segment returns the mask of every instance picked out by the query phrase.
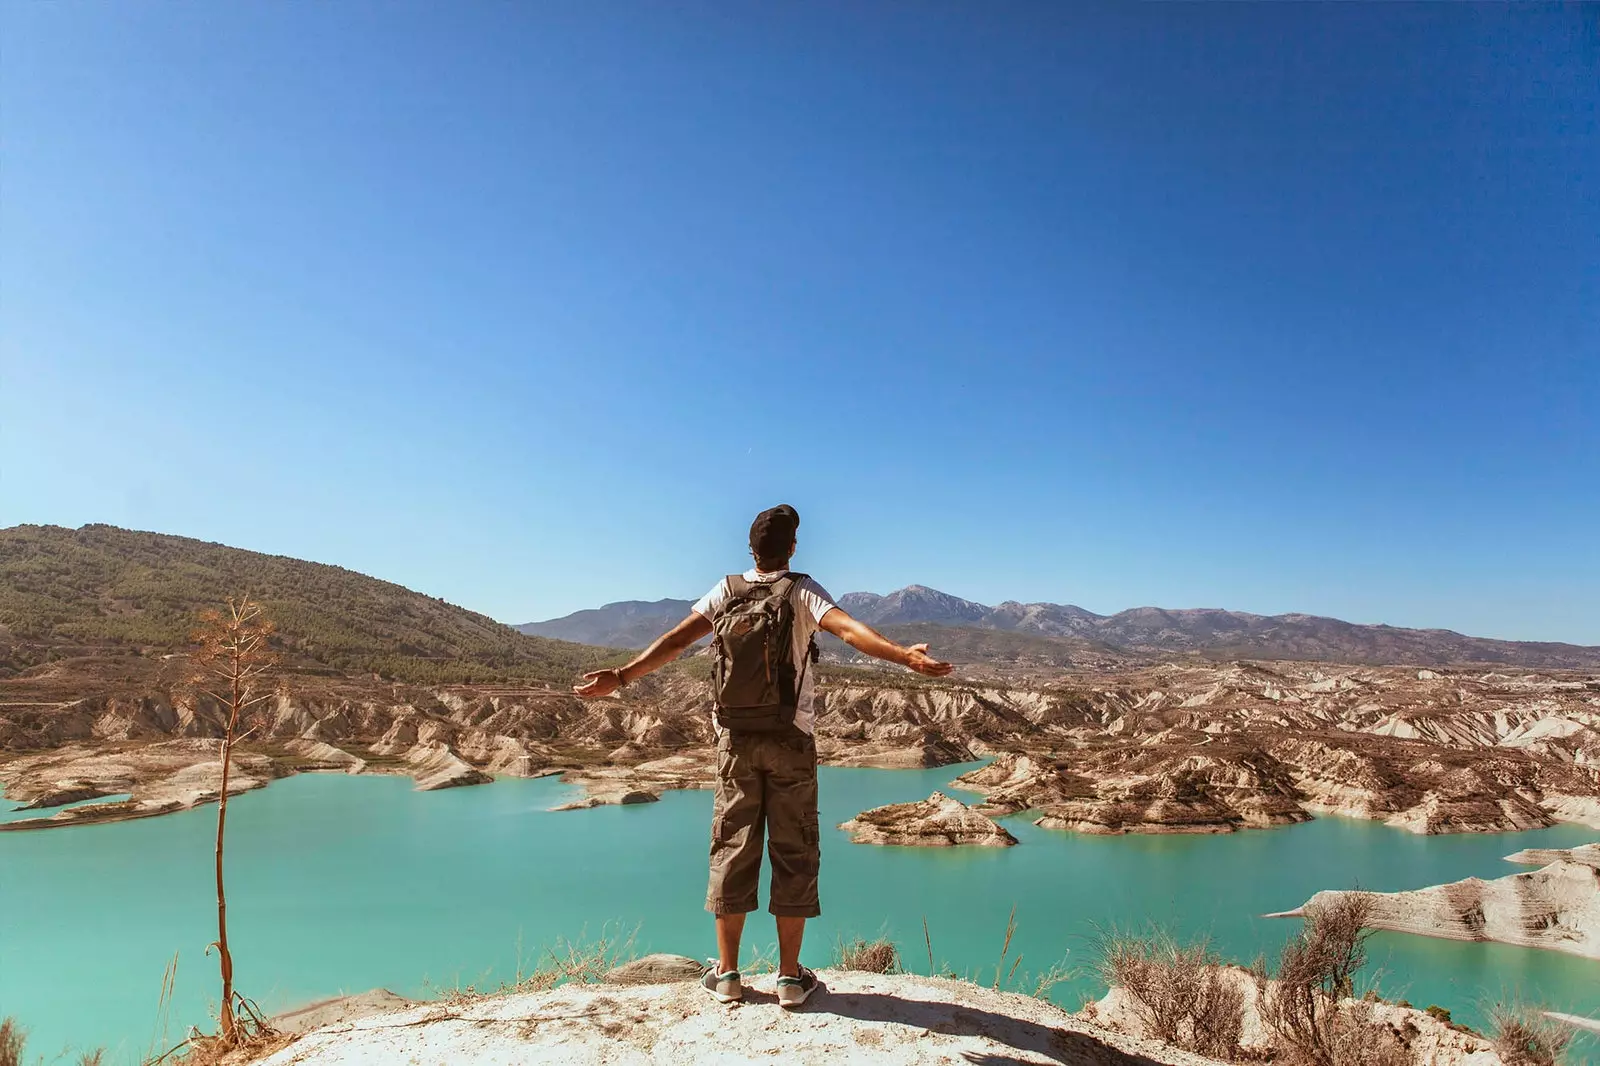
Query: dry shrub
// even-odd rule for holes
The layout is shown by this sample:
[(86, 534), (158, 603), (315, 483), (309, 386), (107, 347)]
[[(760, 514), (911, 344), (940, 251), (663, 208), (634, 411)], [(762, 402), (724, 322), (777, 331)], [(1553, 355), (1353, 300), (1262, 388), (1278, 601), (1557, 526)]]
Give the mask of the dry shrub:
[(1217, 1058), (1232, 1058), (1239, 1052), (1244, 1019), (1244, 991), (1236, 980), (1230, 980), (1226, 970), (1218, 967), (1207, 970), (1196, 998), (1191, 1026), (1194, 1050), (1206, 1056)]
[(1337, 1066), (1412, 1066), (1416, 1057), (1403, 1037), (1376, 1017), (1374, 1004), (1366, 1000), (1347, 1000), (1330, 1016), (1327, 1031), (1330, 1055), (1329, 1060)]
[(901, 967), (897, 948), (890, 940), (881, 937), (869, 941), (858, 938), (847, 942), (841, 937), (836, 946), (834, 965), (837, 969), (882, 974), (897, 973)]
[(1213, 1057), (1237, 1058), (1244, 1019), (1244, 993), (1203, 939), (1184, 945), (1162, 930), (1154, 929), (1143, 935), (1112, 933), (1099, 939), (1097, 966), (1100, 977), (1109, 985), (1120, 988), (1131, 998), (1135, 1010), (1150, 1035), (1167, 1043)]
[(1538, 1010), (1519, 1003), (1505, 1004), (1495, 1004), (1489, 1011), (1495, 1049), (1507, 1066), (1555, 1066), (1562, 1058), (1573, 1037), (1572, 1031), (1556, 1022), (1543, 1016)]
[[(14, 1020), (8, 1017), (0, 1020), (0, 1066), (21, 1066), (26, 1034)], [(79, 1066), (103, 1066), (104, 1048), (93, 1051), (81, 1053), (79, 1059)]]
[(1402, 1038), (1375, 1018), (1371, 1002), (1342, 1002), (1355, 994), (1354, 977), (1365, 963), (1373, 899), (1369, 894), (1355, 890), (1306, 907), (1301, 932), (1283, 946), (1275, 979), (1269, 982), (1263, 965), (1257, 967), (1260, 1015), (1287, 1060), (1299, 1066), (1404, 1066), (1415, 1059)]
[(25, 1033), (12, 1018), (0, 1019), (0, 1066), (20, 1066), (25, 1042)]

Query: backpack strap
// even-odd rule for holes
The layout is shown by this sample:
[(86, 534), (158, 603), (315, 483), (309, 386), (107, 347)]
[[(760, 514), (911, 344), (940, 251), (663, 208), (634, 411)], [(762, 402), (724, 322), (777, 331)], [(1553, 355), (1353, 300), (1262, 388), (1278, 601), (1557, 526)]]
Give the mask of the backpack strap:
[[(730, 601), (741, 598), (747, 595), (752, 585), (739, 574), (731, 574), (724, 578), (728, 594), (723, 603), (723, 608)], [(716, 612), (720, 615), (722, 607)]]
[(809, 579), (809, 575), (792, 571), (786, 573), (780, 578), (773, 582), (774, 591), (780, 598), (789, 598), (801, 585), (804, 581)]
[[(794, 690), (797, 700), (803, 687), (804, 681), (810, 665), (818, 660), (818, 653), (815, 636), (813, 634), (797, 667)], [(790, 598), (801, 586), (802, 582), (809, 579), (809, 574), (792, 572), (787, 573), (774, 584), (774, 592), (785, 598)], [(798, 603), (791, 602), (791, 607), (797, 616), (802, 608)]]

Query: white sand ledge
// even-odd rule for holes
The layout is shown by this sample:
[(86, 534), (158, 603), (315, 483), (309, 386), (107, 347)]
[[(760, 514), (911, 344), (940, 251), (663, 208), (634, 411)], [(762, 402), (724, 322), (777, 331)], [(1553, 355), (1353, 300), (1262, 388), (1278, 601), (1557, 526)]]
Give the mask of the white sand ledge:
[(1066, 1066), (1210, 1066), (1211, 1060), (1137, 1037), (1109, 1032), (1039, 999), (984, 989), (964, 982), (913, 976), (823, 971), (823, 986), (803, 1008), (788, 1012), (775, 1004), (772, 975), (750, 981), (744, 1005), (718, 1005), (693, 983), (636, 986), (586, 985), (493, 997), (463, 1007), (431, 1004), (345, 1021), (314, 1030), (263, 1060), (259, 1066), (353, 1066), (376, 1063), (449, 1063), (453, 1066), (681, 1066), (789, 1063), (865, 1063), (874, 1066), (931, 1063), (995, 1062)]
[[(1476, 878), (1410, 891), (1365, 893), (1373, 899), (1372, 928), (1464, 941), (1488, 941), (1554, 950), (1600, 960), (1600, 869), (1593, 844), (1573, 849), (1521, 852), (1506, 858), (1521, 863), (1550, 860), (1538, 870), (1487, 880)], [(1307, 908), (1349, 894), (1341, 891), (1323, 891), (1295, 910), (1265, 915), (1270, 918), (1303, 917)]]
[(1600, 1019), (1590, 1018), (1558, 1012), (1548, 1011), (1544, 1015), (1551, 1019), (1577, 1028), (1600, 1033)]

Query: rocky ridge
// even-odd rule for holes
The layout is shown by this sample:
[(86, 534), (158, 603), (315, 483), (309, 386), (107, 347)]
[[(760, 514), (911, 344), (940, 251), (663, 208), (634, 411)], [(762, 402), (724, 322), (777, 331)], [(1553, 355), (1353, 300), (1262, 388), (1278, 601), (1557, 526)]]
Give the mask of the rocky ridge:
[(1215, 669), (1170, 665), (1105, 680), (1096, 688), (1052, 686), (1039, 735), (1026, 747), (1006, 745), (991, 765), (962, 777), (961, 785), (984, 794), (986, 813), (1038, 812), (1040, 825), (1090, 832), (1215, 832), (1286, 824), (1325, 812), (1372, 819), (1420, 833), (1517, 830), (1573, 821), (1594, 825), (1600, 768), (1600, 683), (1589, 677), (1238, 663)]
[[(994, 762), (961, 782), (985, 796), (979, 812), (991, 816), (1032, 809), (1043, 825), (1090, 832), (1215, 832), (1281, 825), (1325, 812), (1371, 818), (1418, 832), (1497, 831), (1580, 821), (1600, 827), (1600, 678), (1590, 675), (1424, 671), (1286, 663), (1237, 663), (1214, 666), (1170, 664), (1127, 673), (1060, 673), (1044, 684), (987, 677), (931, 683), (908, 675), (837, 670), (822, 678), (817, 726), (819, 755), (826, 764), (922, 768), (993, 756)], [(494, 776), (562, 774), (602, 803), (709, 785), (713, 774), (708, 689), (690, 670), (674, 668), (629, 687), (623, 698), (584, 702), (555, 685), (410, 685), (288, 673), (276, 698), (259, 708), (238, 754), (239, 788), (306, 771), (411, 774), (424, 789), (475, 784)], [(0, 778), (11, 801), (43, 807), (73, 799), (132, 794), (128, 802), (78, 808), (45, 825), (165, 812), (214, 798), (214, 741), (221, 733), (218, 709), (181, 692), (182, 657), (63, 660), (0, 681)], [(200, 777), (174, 779), (188, 765)]]

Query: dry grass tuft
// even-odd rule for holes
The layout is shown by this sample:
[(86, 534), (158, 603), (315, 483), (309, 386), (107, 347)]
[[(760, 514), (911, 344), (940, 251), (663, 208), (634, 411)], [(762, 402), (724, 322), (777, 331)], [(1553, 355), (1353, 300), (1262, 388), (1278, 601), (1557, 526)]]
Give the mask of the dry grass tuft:
[(869, 941), (858, 938), (847, 942), (841, 937), (836, 945), (834, 964), (836, 969), (884, 974), (900, 972), (900, 960), (897, 948), (890, 940), (881, 937)]
[[(1015, 904), (1009, 914), (998, 960), (990, 988), (1046, 999), (1054, 987), (1077, 976), (1077, 971), (1068, 965), (1065, 957), (1042, 972), (1025, 971), (1021, 969), (1022, 957), (1020, 953), (1011, 960), (1010, 967), (1006, 966), (1012, 941), (1018, 928)], [(970, 971), (959, 973), (944, 963), (936, 963), (927, 918), (923, 916), (922, 921), (929, 976), (960, 980), (981, 986), (982, 980), (978, 972)], [(903, 967), (903, 960), (897, 959), (897, 965)]]
[(1142, 935), (1113, 932), (1099, 939), (1097, 967), (1101, 978), (1109, 985), (1123, 989), (1132, 999), (1135, 1010), (1151, 1035), (1167, 1043), (1212, 1057), (1237, 1058), (1244, 1024), (1244, 991), (1203, 939), (1184, 945), (1162, 930), (1154, 929)]
[[(26, 1033), (13, 1018), (0, 1019), (0, 1066), (21, 1066), (23, 1053), (26, 1042)], [(103, 1066), (105, 1052), (103, 1048), (92, 1051), (80, 1053), (77, 1066)]]
[(1573, 1037), (1572, 1031), (1556, 1022), (1543, 1016), (1538, 1010), (1519, 1003), (1493, 1005), (1489, 1011), (1495, 1048), (1507, 1066), (1554, 1066), (1561, 1061)]
[(25, 1045), (25, 1033), (12, 1018), (0, 1019), (0, 1066), (20, 1066), (22, 1053)]
[(529, 972), (524, 970), (519, 956), (518, 970), (514, 980), (483, 988), (473, 984), (442, 990), (437, 1000), (448, 1007), (465, 1005), (491, 996), (510, 993), (546, 991), (570, 983), (597, 983), (612, 969), (636, 957), (637, 927), (623, 935), (609, 924), (597, 940), (589, 941), (582, 932), (576, 940), (559, 939), (543, 951), (537, 966)]
[(761, 947), (754, 949), (740, 968), (741, 973), (746, 976), (776, 974), (779, 968), (779, 950), (777, 942), (773, 941)]

